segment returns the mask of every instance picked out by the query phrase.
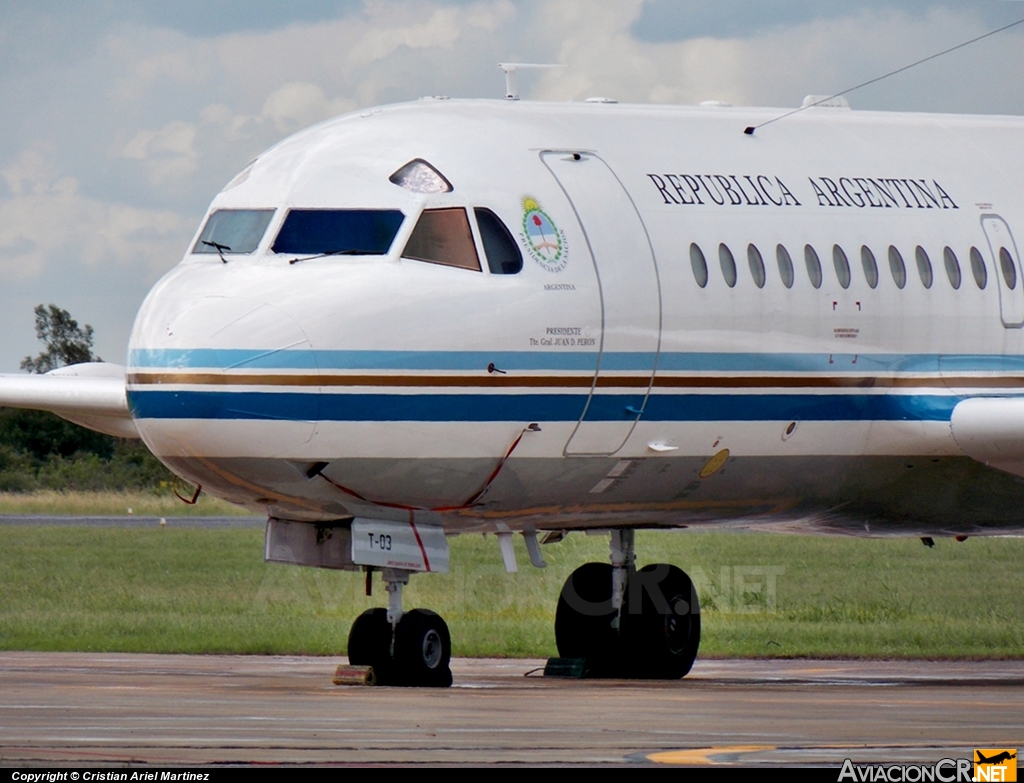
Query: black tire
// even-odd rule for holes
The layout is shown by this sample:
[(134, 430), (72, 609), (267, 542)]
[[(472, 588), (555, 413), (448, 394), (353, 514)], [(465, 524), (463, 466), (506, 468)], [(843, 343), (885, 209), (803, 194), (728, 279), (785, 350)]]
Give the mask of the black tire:
[(383, 608), (373, 608), (365, 611), (355, 620), (350, 631), (347, 648), (350, 665), (373, 666), (377, 685), (385, 685), (394, 684), (394, 675), (395, 669), (391, 654), (392, 627), (387, 618), (387, 610)]
[(448, 687), (453, 683), (450, 669), (451, 641), (448, 627), (442, 618), (431, 610), (415, 609), (404, 614), (397, 627), (395, 637), (395, 665), (399, 684), (424, 687)]
[(555, 635), (559, 656), (563, 658), (581, 658), (586, 660), (586, 672), (588, 676), (617, 676), (621, 669), (621, 647), (619, 633), (612, 623), (618, 614), (611, 608), (612, 580), (612, 566), (605, 563), (586, 563), (575, 570), (565, 582), (557, 604), (555, 618)]
[(700, 617), (698, 597), (689, 576), (676, 566), (665, 564), (653, 564), (640, 569), (629, 582), (624, 600), (622, 628), (628, 677), (649, 679), (680, 679), (689, 672), (695, 660), (700, 640)]

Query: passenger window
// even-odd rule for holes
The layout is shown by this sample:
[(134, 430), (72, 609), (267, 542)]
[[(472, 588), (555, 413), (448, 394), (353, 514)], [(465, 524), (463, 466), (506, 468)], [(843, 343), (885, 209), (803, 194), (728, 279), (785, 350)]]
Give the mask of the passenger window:
[(340, 255), (383, 255), (387, 253), (404, 219), (403, 213), (398, 210), (328, 209), (291, 209), (276, 238), (272, 249), (274, 253)]
[(274, 213), (273, 208), (263, 210), (217, 210), (210, 215), (192, 251), (195, 254), (246, 254), (254, 252), (259, 244)]
[(443, 208), (423, 211), (401, 255), (406, 258), (478, 271), (482, 271), (474, 243), (466, 210), (462, 208)]
[(689, 251), (691, 266), (696, 281), (700, 288), (706, 288), (708, 281), (708, 270), (705, 257), (700, 247), (695, 243), (691, 243)]
[(895, 246), (890, 245), (888, 252), (889, 265), (893, 279), (899, 289), (903, 289), (906, 284), (906, 268), (902, 256), (899, 251)]
[(766, 274), (762, 256), (755, 245), (749, 244), (747, 249), (748, 263), (753, 279), (758, 288), (763, 288), (766, 281)]
[(1012, 257), (1007, 248), (1001, 247), (999, 253), (999, 261), (1005, 283), (1009, 289), (1014, 290), (1017, 283), (1017, 277), (1016, 266)]
[(876, 260), (872, 252), (868, 246), (864, 245), (861, 248), (861, 256), (862, 266), (866, 280), (870, 288), (874, 289), (877, 288), (879, 276)]
[(727, 285), (731, 288), (735, 287), (737, 280), (737, 270), (733, 254), (726, 244), (722, 243), (719, 246), (719, 256), (721, 269)]
[(959, 263), (954, 251), (947, 245), (943, 252), (945, 269), (950, 283), (954, 290), (958, 290), (961, 284), (962, 277)]
[(922, 284), (927, 289), (931, 288), (933, 281), (933, 272), (930, 260), (925, 250), (921, 246), (917, 246), (915, 252), (915, 258)]
[(787, 288), (791, 288), (794, 284), (794, 266), (790, 255), (788, 251), (782, 244), (778, 244), (776, 250), (777, 262), (781, 279), (783, 283)]
[(812, 286), (816, 289), (820, 289), (822, 282), (822, 271), (820, 261), (818, 255), (812, 246), (807, 244), (804, 250), (806, 268)]
[(984, 290), (987, 284), (987, 268), (981, 253), (977, 248), (972, 246), (969, 254), (972, 273), (979, 289)]
[(844, 289), (848, 289), (851, 283), (851, 272), (847, 256), (840, 246), (837, 244), (833, 246), (833, 261), (838, 280), (840, 284)]
[(523, 262), (521, 252), (511, 233), (500, 218), (490, 210), (485, 208), (475, 208), (475, 214), (490, 272), (494, 274), (517, 274), (522, 270)]

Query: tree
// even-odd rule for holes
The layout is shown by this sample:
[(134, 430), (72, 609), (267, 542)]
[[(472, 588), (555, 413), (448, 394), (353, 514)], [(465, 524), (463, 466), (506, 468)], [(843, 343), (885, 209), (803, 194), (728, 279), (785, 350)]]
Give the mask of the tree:
[[(115, 441), (109, 436), (88, 430), (66, 421), (49, 412), (29, 410), (3, 409), (0, 413), (0, 446), (8, 445), (20, 453), (32, 455), (38, 464), (52, 455), (70, 457), (79, 452), (95, 454), (107, 460), (113, 455)], [(91, 326), (80, 327), (67, 311), (51, 304), (47, 307), (41, 304), (35, 308), (36, 334), (46, 347), (36, 358), (26, 357), (21, 363), (21, 368), (30, 372), (44, 373), (65, 365), (101, 360), (92, 354), (93, 330)]]
[(20, 364), (21, 369), (35, 373), (45, 373), (62, 366), (102, 360), (92, 354), (93, 329), (89, 324), (82, 329), (67, 311), (52, 304), (47, 307), (41, 304), (34, 308), (37, 338), (47, 347), (36, 358), (26, 357)]
[[(23, 409), (0, 408), (0, 491), (30, 491), (42, 488), (66, 490), (115, 490), (171, 487), (174, 477), (147, 449), (141, 441), (119, 439), (75, 425), (49, 412)], [(65, 365), (101, 360), (92, 354), (93, 330), (91, 326), (80, 327), (67, 311), (50, 304), (36, 306), (35, 311), (37, 337), (44, 343), (46, 349), (35, 358), (27, 357), (21, 364), (22, 369), (39, 374)]]

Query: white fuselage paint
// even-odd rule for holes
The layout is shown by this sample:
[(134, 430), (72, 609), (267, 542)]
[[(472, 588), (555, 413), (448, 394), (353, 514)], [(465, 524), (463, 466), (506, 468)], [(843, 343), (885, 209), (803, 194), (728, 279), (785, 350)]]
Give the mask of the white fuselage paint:
[[(214, 493), (289, 520), (434, 515), (449, 529), (486, 529), (501, 520), (516, 528), (705, 523), (721, 519), (805, 521), (818, 526), (891, 531), (1008, 529), (1017, 525), (1024, 492), (1017, 479), (966, 458), (949, 430), (952, 408), (965, 397), (1018, 395), (1024, 382), (1024, 287), (1016, 241), (1024, 237), (1022, 120), (812, 109), (747, 136), (742, 128), (777, 115), (774, 110), (474, 101), (423, 101), (340, 117), (290, 137), (258, 158), (245, 180), (218, 195), (209, 209), (276, 209), (257, 251), (247, 255), (188, 254), (151, 292), (137, 318), (128, 355), (129, 400), (140, 435), (161, 460)], [(500, 275), (401, 258), (420, 211), (442, 207), (489, 208), (512, 230), (524, 258), (520, 274)], [(398, 209), (406, 216), (386, 256), (326, 256), (297, 263), (269, 249), (290, 208)], [(415, 157), (426, 160), (454, 185), (452, 192), (422, 195), (390, 183), (390, 174)], [(530, 254), (525, 199), (533, 199), (559, 233), (557, 261)], [(809, 244), (821, 260), (821, 288), (814, 288), (804, 259)], [(901, 253), (907, 281), (900, 290), (890, 269), (889, 246)], [(984, 260), (988, 285), (980, 290), (970, 267), (972, 246)], [(793, 287), (786, 287), (776, 249), (783, 246), (793, 262)], [(961, 280), (954, 290), (944, 257), (947, 246), (956, 254)], [(708, 269), (705, 287), (691, 260), (691, 244), (701, 249)], [(1010, 290), (998, 256), (1005, 246), (1018, 280)], [(872, 289), (861, 248), (872, 250), (879, 280)], [(702, 478), (707, 461), (726, 448), (722, 469)], [(917, 247), (928, 253), (930, 289), (919, 272)], [(723, 243), (735, 259), (735, 286), (720, 256)], [(836, 247), (848, 258), (849, 286), (835, 257)], [(474, 242), (485, 259), (479, 228), (472, 222)]]

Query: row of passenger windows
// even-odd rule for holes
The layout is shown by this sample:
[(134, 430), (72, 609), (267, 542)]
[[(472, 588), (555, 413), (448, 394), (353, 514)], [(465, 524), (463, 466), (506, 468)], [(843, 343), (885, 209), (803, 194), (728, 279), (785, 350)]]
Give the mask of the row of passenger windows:
[[(494, 274), (516, 274), (522, 270), (522, 255), (510, 231), (495, 213), (479, 206), (470, 211), (461, 207), (423, 210), (404, 248), (401, 257), (477, 271), (482, 269), (470, 221), (475, 219), (489, 270)], [(271, 247), (273, 253), (301, 256), (360, 255), (384, 255), (388, 253), (406, 216), (398, 210), (346, 209), (292, 209), (288, 213)], [(275, 211), (269, 210), (218, 210), (210, 215), (192, 251), (198, 254), (248, 254), (257, 250)]]
[[(854, 273), (847, 252), (836, 243), (832, 248), (832, 264), (838, 283), (845, 289), (850, 287)], [(887, 254), (888, 267), (894, 284), (900, 289), (904, 289), (908, 280), (907, 263), (897, 246), (890, 245)], [(786, 288), (793, 288), (796, 276), (795, 264), (788, 249), (782, 244), (777, 244), (775, 251), (776, 262), (780, 279)], [(809, 282), (816, 290), (823, 285), (823, 265), (815, 248), (808, 243), (803, 249), (803, 260)], [(865, 281), (874, 290), (880, 283), (879, 263), (873, 251), (866, 244), (860, 247), (860, 265)], [(749, 244), (747, 248), (747, 262), (752, 280), (758, 288), (763, 288), (767, 281), (766, 263), (757, 245)], [(960, 259), (951, 247), (945, 246), (942, 253), (942, 263), (949, 283), (953, 289), (959, 290), (963, 281)], [(724, 242), (718, 245), (719, 264), (725, 283), (732, 289), (738, 282), (737, 264), (732, 251)], [(922, 285), (927, 289), (932, 288), (935, 277), (932, 260), (926, 250), (920, 245), (914, 250), (914, 262)], [(708, 262), (699, 244), (691, 243), (690, 248), (690, 262), (697, 284), (703, 289), (709, 282)], [(972, 246), (968, 254), (970, 272), (978, 289), (986, 289), (989, 275), (984, 258), (978, 248)], [(1017, 289), (1018, 275), (1013, 256), (1005, 246), (998, 251), (998, 262), (1004, 284), (1011, 290)]]

